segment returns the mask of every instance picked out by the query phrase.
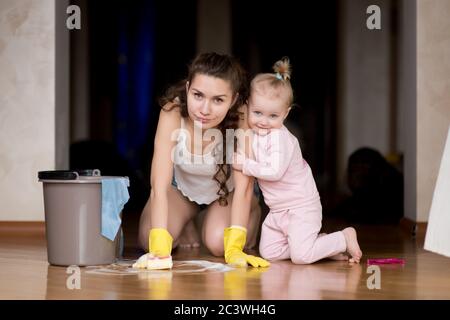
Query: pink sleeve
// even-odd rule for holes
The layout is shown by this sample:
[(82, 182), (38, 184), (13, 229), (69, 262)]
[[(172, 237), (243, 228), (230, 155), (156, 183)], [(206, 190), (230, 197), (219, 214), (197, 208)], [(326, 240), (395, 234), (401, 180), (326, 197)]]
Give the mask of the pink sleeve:
[(280, 180), (288, 168), (294, 151), (294, 146), (291, 140), (286, 135), (281, 135), (280, 139), (276, 139), (273, 144), (269, 145), (268, 152), (263, 152), (262, 150), (258, 150), (258, 161), (247, 159), (243, 162), (242, 172), (246, 175), (250, 175), (263, 180), (274, 181)]

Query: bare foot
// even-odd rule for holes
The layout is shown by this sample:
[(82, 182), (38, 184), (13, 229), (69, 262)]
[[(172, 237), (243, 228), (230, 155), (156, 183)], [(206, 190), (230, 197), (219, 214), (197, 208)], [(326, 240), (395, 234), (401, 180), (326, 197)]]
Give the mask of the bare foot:
[(200, 245), (200, 240), (199, 235), (193, 220), (192, 220), (187, 223), (182, 232), (177, 242), (178, 242), (178, 247), (185, 248), (198, 248)]
[(347, 249), (347, 251), (351, 257), (349, 260), (350, 263), (359, 263), (362, 256), (362, 251), (361, 251), (358, 243), (357, 238), (356, 230), (352, 227), (348, 227), (343, 230), (342, 231), (345, 237)]
[[(349, 257), (344, 253), (338, 253), (338, 254), (328, 257), (328, 259), (339, 261), (345, 261), (349, 260)], [(328, 233), (322, 233), (318, 234), (318, 237), (321, 237), (327, 234)]]

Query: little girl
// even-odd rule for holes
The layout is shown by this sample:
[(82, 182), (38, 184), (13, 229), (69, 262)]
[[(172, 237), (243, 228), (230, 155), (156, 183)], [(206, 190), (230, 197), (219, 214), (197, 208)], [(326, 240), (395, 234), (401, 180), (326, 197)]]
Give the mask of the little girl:
[(256, 177), (270, 211), (263, 223), (259, 250), (262, 257), (269, 260), (291, 259), (294, 264), (309, 264), (324, 258), (330, 258), (340, 260), (348, 260), (347, 252), (350, 257), (349, 262), (359, 263), (362, 255), (357, 239), (356, 230), (351, 227), (329, 234), (318, 234), (321, 228), (322, 210), (320, 199), (310, 167), (303, 158), (298, 141), (283, 124), (291, 108), (293, 101), (293, 93), (290, 81), (290, 66), (288, 58), (275, 62), (274, 69), (275, 73), (258, 74), (252, 81), (250, 97), (248, 103), (248, 123), (253, 132), (251, 146), (254, 160), (236, 153), (233, 168), (240, 171), (247, 175)]

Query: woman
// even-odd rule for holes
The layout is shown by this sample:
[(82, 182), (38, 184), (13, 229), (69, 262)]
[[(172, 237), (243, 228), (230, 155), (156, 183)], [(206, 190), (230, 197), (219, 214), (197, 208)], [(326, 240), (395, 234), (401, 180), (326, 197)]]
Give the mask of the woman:
[[(260, 210), (257, 199), (253, 194), (253, 179), (233, 170), (227, 161), (227, 146), (235, 142), (225, 138), (227, 129), (246, 128), (246, 115), (240, 111), (248, 96), (248, 84), (245, 72), (238, 62), (230, 56), (207, 52), (196, 57), (190, 66), (187, 79), (169, 89), (161, 101), (162, 109), (160, 113), (154, 144), (154, 154), (151, 167), (151, 192), (150, 197), (142, 213), (139, 228), (139, 241), (142, 247), (157, 257), (164, 257), (170, 255), (173, 244), (178, 246), (178, 239), (187, 225), (192, 226), (192, 220), (202, 207), (206, 208), (201, 234), (203, 243), (214, 256), (225, 255), (226, 263), (242, 266), (250, 264), (256, 267), (269, 265), (266, 261), (260, 258), (247, 255), (243, 252), (247, 234), (251, 246), (255, 245), (260, 216)], [(202, 138), (218, 131), (222, 134), (223, 139), (198, 139), (198, 132)]]

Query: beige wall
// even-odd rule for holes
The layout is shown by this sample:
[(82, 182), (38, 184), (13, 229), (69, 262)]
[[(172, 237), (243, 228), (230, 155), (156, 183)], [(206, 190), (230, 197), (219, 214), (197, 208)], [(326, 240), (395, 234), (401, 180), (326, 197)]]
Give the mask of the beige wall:
[(427, 221), (434, 189), (447, 134), (450, 123), (450, 0), (418, 0), (417, 5), (417, 109), (417, 221)]
[(43, 220), (43, 210), (42, 187), (37, 180), (37, 171), (55, 168), (55, 75), (55, 0), (0, 0), (0, 148), (0, 220)]

